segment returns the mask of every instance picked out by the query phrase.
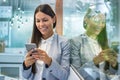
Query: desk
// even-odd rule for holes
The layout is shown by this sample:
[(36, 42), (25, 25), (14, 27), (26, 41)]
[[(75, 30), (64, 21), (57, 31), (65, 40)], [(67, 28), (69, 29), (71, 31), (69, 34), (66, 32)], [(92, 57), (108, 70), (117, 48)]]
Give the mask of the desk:
[(25, 52), (24, 48), (8, 48), (10, 49), (5, 49), (5, 52), (4, 53), (0, 53), (0, 72), (0, 74), (2, 70), (1, 69), (2, 68), (7, 67), (8, 68), (12, 68), (10, 67), (15, 68), (15, 67), (19, 68), (19, 78), (22, 79), (22, 74), (21, 69), (22, 71), (21, 67), (22, 69), (22, 63), (24, 59), (25, 53)]

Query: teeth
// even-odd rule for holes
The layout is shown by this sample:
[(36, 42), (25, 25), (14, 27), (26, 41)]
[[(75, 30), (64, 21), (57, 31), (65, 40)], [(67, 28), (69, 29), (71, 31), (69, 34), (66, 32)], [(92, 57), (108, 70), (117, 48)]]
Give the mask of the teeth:
[(46, 30), (48, 28), (44, 27), (42, 28), (40, 29), (42, 30)]

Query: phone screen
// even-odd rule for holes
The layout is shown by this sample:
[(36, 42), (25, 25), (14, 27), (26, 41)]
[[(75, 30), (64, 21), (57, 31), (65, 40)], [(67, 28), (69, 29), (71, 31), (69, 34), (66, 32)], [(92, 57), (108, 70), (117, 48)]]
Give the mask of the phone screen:
[(36, 48), (36, 44), (34, 43), (26, 43), (25, 46), (26, 46), (26, 50), (29, 51), (32, 49)]

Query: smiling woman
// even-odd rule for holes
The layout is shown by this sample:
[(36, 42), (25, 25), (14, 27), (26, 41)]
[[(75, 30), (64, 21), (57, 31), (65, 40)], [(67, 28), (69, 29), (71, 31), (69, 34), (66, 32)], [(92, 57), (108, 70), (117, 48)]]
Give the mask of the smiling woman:
[(60, 36), (56, 33), (55, 33), (53, 29), (56, 27), (56, 23), (57, 21), (55, 12), (53, 10), (50, 5), (46, 4), (40, 4), (35, 10), (34, 14), (33, 29), (31, 40), (31, 43), (35, 43), (37, 46), (35, 54), (33, 54), (33, 50), (28, 51), (24, 61), (23, 64), (23, 77), (30, 80), (50, 80), (48, 79), (55, 80), (67, 80), (67, 79), (69, 75), (70, 66), (69, 62), (70, 48), (68, 40), (61, 36)]

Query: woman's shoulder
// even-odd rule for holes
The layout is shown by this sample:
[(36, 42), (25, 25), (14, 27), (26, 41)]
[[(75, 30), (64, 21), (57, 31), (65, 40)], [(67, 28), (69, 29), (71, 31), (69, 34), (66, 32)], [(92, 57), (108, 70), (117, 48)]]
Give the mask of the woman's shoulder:
[(70, 42), (79, 43), (83, 42), (82, 41), (83, 35), (85, 34), (80, 34), (80, 35), (73, 37), (69, 39)]
[(67, 40), (69, 39), (64, 36), (59, 36), (59, 39), (63, 41), (69, 41)]
[(55, 35), (60, 42), (63, 41), (63, 42), (66, 41), (64, 42), (68, 41), (68, 37), (67, 39), (66, 37), (61, 35), (55, 34)]

